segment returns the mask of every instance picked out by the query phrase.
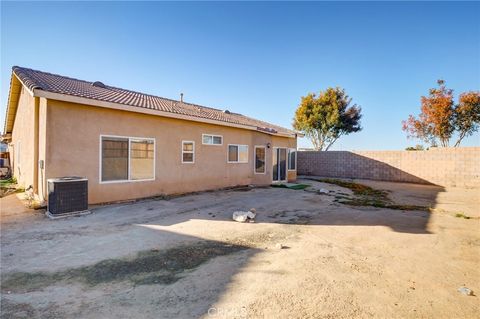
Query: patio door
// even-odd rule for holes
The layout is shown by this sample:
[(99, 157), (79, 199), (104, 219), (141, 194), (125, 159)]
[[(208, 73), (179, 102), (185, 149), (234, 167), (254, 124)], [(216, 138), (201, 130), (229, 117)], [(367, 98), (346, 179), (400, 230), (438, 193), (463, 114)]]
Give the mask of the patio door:
[(273, 174), (272, 178), (273, 182), (285, 182), (287, 179), (287, 149), (285, 148), (273, 148), (273, 164), (272, 168)]

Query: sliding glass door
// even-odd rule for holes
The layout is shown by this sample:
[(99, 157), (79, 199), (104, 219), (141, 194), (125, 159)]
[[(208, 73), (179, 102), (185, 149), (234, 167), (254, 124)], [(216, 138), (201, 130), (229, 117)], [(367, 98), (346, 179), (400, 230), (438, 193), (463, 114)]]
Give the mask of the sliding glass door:
[(287, 179), (287, 149), (285, 148), (274, 148), (273, 151), (273, 174), (272, 178), (273, 182), (279, 182), (286, 181)]

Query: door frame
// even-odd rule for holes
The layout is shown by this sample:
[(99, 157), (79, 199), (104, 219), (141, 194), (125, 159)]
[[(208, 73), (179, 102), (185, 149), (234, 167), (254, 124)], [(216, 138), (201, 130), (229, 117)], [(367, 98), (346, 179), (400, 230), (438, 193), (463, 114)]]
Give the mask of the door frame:
[[(288, 182), (288, 148), (286, 147), (273, 147), (272, 156), (272, 173), (271, 177), (272, 181), (272, 184), (280, 183), (284, 183)], [(285, 180), (273, 180), (273, 172), (275, 165), (274, 161), (276, 157), (278, 162), (278, 154), (278, 149), (285, 149), (286, 153), (285, 168)], [(280, 170), (280, 164), (278, 163), (277, 168), (277, 176), (280, 177), (280, 173), (279, 168)]]

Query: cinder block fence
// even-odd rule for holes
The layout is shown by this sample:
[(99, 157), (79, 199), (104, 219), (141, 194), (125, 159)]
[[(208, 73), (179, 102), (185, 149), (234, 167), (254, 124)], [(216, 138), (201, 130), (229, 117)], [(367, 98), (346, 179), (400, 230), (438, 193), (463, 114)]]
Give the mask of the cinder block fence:
[(298, 152), (298, 164), (297, 171), (299, 175), (314, 175), (328, 177), (353, 178), (400, 182), (406, 182), (426, 184), (433, 184), (443, 186), (474, 187), (480, 187), (480, 147), (465, 147), (463, 148), (441, 148), (424, 151), (329, 151), (325, 152), (309, 151)]

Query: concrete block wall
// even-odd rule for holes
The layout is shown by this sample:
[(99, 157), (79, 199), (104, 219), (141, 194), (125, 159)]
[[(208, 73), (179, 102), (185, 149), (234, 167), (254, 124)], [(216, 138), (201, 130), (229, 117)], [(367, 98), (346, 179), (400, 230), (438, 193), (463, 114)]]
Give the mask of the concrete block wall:
[(297, 175), (312, 175), (328, 177), (351, 178), (365, 179), (400, 182), (406, 182), (426, 184), (433, 184), (443, 186), (474, 187), (480, 187), (480, 147), (464, 147), (460, 148), (441, 148), (424, 151), (329, 151), (325, 152), (309, 151), (298, 151), (297, 166)]

